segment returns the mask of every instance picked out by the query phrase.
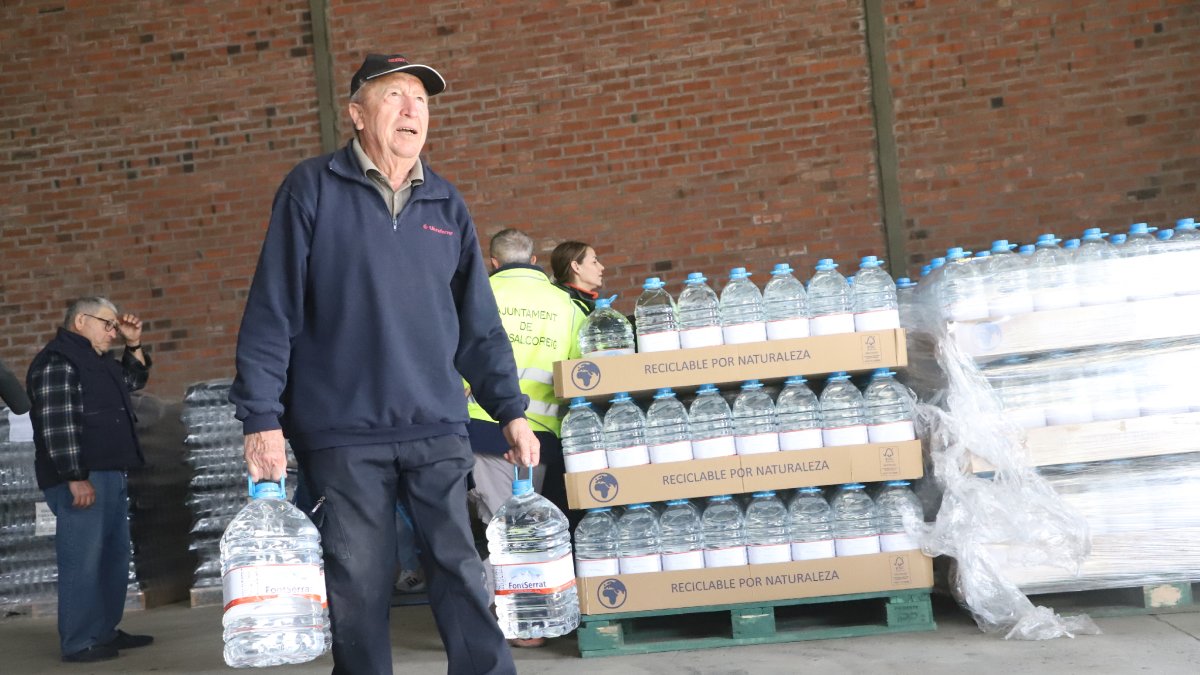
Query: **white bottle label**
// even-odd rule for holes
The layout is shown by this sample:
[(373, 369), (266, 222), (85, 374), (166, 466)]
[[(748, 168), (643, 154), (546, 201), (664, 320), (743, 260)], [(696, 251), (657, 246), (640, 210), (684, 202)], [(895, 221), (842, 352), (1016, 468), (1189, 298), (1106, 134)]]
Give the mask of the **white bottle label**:
[(825, 447), (836, 446), (858, 445), (868, 443), (868, 433), (865, 425), (854, 425), (850, 426), (822, 429), (822, 437)]
[(704, 550), (705, 567), (713, 568), (746, 565), (747, 564), (747, 555), (745, 546), (737, 546), (735, 547)]
[(576, 567), (576, 576), (582, 578), (586, 577), (609, 576), (613, 576), (619, 574), (619, 565), (617, 557), (591, 560), (576, 559), (575, 563)]
[(735, 439), (736, 450), (738, 455), (747, 455), (760, 454), (772, 452), (778, 452), (780, 448), (778, 433), (764, 433), (750, 436), (736, 436)]
[(747, 547), (748, 561), (751, 565), (787, 562), (792, 561), (790, 545), (784, 542), (783, 544), (763, 545), (751, 545)]
[(892, 329), (900, 326), (898, 309), (884, 309), (858, 313), (854, 314), (854, 331), (859, 332)]
[(609, 468), (606, 450), (594, 450), (578, 453), (564, 454), (565, 473), (573, 473), (599, 470)]
[(766, 341), (767, 338), (765, 322), (750, 322), (752, 323), (738, 324), (722, 327), (723, 340), (725, 345), (742, 344)]
[(581, 355), (585, 358), (596, 358), (612, 356), (617, 356), (630, 355), (635, 353), (634, 347), (629, 347), (627, 348), (621, 348), (595, 351)]
[(784, 432), (779, 433), (779, 443), (781, 451), (790, 451), (814, 449), (823, 447), (822, 429), (818, 428)]
[(916, 439), (914, 425), (911, 420), (902, 420), (900, 421), (880, 424), (868, 425), (867, 429), (869, 442), (874, 443), (903, 442)]
[(949, 315), (952, 320), (957, 321), (970, 321), (984, 319), (988, 317), (988, 306), (985, 298), (981, 297), (973, 297), (955, 302), (949, 307)]
[(7, 414), (9, 425), (9, 437), (8, 439), (10, 443), (25, 443), (34, 441), (34, 432), (29, 412), (19, 416), (8, 409)]
[(636, 556), (624, 556), (619, 558), (620, 574), (632, 574), (658, 572), (662, 571), (662, 564), (660, 554), (656, 553), (655, 554)]
[(291, 564), (273, 564), (251, 565), (231, 569), (223, 575), (222, 580), (224, 611), (243, 604), (260, 602), (283, 596), (307, 598), (325, 605), (326, 601), (324, 572), (318, 563), (295, 563)]
[(848, 333), (853, 333), (855, 325), (854, 320), (854, 315), (850, 313), (841, 313), (814, 317), (810, 318), (810, 331), (812, 336), (818, 336)]
[(637, 349), (639, 353), (646, 353), (677, 350), (680, 349), (679, 333), (676, 331), (666, 331), (662, 332), (637, 335)]
[(799, 561), (830, 558), (835, 557), (836, 553), (834, 540), (830, 539), (829, 540), (806, 542), (793, 542), (791, 546), (792, 560)]
[(1094, 421), (1090, 404), (1086, 402), (1068, 400), (1057, 403), (1045, 409), (1046, 421), (1048, 426), (1053, 426), (1073, 424), (1082, 424)]
[(1027, 293), (1014, 293), (994, 297), (989, 300), (989, 315), (994, 318), (1019, 315), (1033, 312), (1032, 297)]
[(766, 330), (767, 340), (779, 340), (801, 338), (809, 337), (810, 333), (809, 320), (805, 317), (796, 318), (772, 321), (766, 322)]
[(56, 532), (57, 518), (46, 502), (36, 502), (35, 506), (34, 537), (50, 536), (54, 536)]
[(891, 533), (887, 534), (881, 534), (879, 538), (879, 546), (882, 552), (889, 552), (913, 550), (918, 548), (916, 542), (906, 533)]
[(650, 461), (654, 464), (659, 464), (691, 460), (693, 458), (691, 441), (682, 440), (671, 443), (661, 445), (649, 446)]
[(619, 468), (649, 464), (650, 462), (647, 446), (642, 445), (616, 449), (611, 449), (607, 451), (607, 456), (609, 468)]
[(719, 457), (731, 456), (736, 454), (736, 444), (733, 436), (723, 436), (706, 439), (693, 440), (692, 445), (693, 457), (696, 459), (705, 459)]
[(835, 544), (836, 556), (840, 557), (875, 554), (880, 552), (880, 539), (878, 535), (870, 535), (870, 536), (847, 538), (839, 538), (835, 539)]
[(685, 349), (715, 346), (720, 346), (724, 344), (722, 330), (720, 326), (706, 326), (706, 327), (683, 330), (679, 331), (679, 339), (681, 348)]
[(680, 553), (662, 553), (662, 569), (665, 571), (675, 571), (697, 569), (702, 569), (705, 565), (704, 552), (700, 550)]
[(545, 562), (531, 563), (493, 564), (495, 595), (509, 595), (523, 593), (552, 594), (575, 585), (575, 569), (571, 554), (568, 553), (557, 560)]

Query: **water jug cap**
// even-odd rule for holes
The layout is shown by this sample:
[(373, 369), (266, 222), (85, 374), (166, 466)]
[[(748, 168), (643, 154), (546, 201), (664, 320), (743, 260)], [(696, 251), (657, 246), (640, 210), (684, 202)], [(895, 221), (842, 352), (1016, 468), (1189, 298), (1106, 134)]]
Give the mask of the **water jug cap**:
[(514, 479), (512, 485), (512, 496), (520, 496), (532, 493), (534, 490), (532, 479), (533, 475), (533, 467), (525, 467), (529, 470), (526, 478), (520, 478), (520, 467), (514, 465), (513, 470)]
[(675, 393), (671, 387), (664, 387), (657, 390), (654, 396), (655, 399), (671, 398), (675, 397)]
[(945, 258), (941, 257), (936, 257), (930, 261), (931, 269), (937, 269), (945, 265)]
[(666, 284), (658, 277), (648, 277), (644, 283), (643, 288), (647, 290), (661, 289)]
[(794, 271), (788, 263), (777, 263), (774, 267), (771, 273), (773, 275), (778, 275), (780, 276), (790, 274)]
[(864, 489), (865, 485), (861, 483), (848, 483), (841, 486), (845, 489)]
[(601, 507), (591, 508), (587, 509), (587, 512), (592, 513), (605, 513), (610, 512), (612, 507), (606, 507)]
[(1024, 255), (1028, 255), (1032, 254), (1035, 250), (1036, 246), (1031, 244), (1027, 244), (1025, 245), (1021, 245), (1018, 250), (1019, 254)]
[(737, 267), (731, 269), (729, 277), (732, 280), (745, 279), (753, 275), (743, 267)]
[(921, 272), (921, 276), (924, 277), (931, 273), (932, 269), (931, 265), (926, 264), (922, 268)]
[(266, 481), (255, 483), (251, 477), (247, 476), (249, 496), (253, 499), (286, 499), (286, 492), (285, 485), (286, 475), (280, 477), (279, 482), (271, 481)]
[(716, 495), (708, 497), (708, 501), (713, 502), (718, 502), (727, 501), (731, 500), (732, 496), (730, 495)]
[(1189, 217), (1176, 220), (1175, 224), (1176, 228), (1183, 227), (1190, 225), (1194, 226), (1195, 222), (1194, 218)]
[(570, 402), (570, 408), (586, 407), (590, 407), (590, 403), (583, 397), (573, 397)]
[(649, 503), (636, 503), (630, 504), (625, 508), (628, 510), (649, 508)]
[(1077, 249), (1080, 245), (1080, 239), (1069, 239), (1063, 242), (1063, 249)]
[(1011, 244), (1006, 240), (1002, 239), (993, 241), (990, 249), (992, 253), (998, 253), (1010, 251), (1016, 247), (1016, 244)]
[(798, 493), (810, 494), (819, 493), (823, 490), (819, 487), (815, 486), (807, 486), (798, 489)]
[(1110, 237), (1110, 243), (1118, 245), (1125, 243), (1128, 235), (1121, 233), (1116, 234), (1112, 234)]
[(798, 376), (791, 376), (785, 379), (784, 384), (785, 386), (790, 385), (801, 384), (805, 384), (807, 381), (804, 376), (796, 375)]
[(766, 490), (764, 491), (758, 491), (753, 493), (752, 496), (754, 498), (768, 498), (773, 497), (777, 494), (772, 490)]
[(1036, 245), (1052, 245), (1060, 243), (1062, 240), (1052, 233), (1046, 233), (1038, 236), (1036, 241)]
[(890, 370), (889, 368), (879, 368), (874, 371), (871, 378), (884, 377), (891, 377), (895, 375), (895, 372)]
[(612, 304), (616, 297), (617, 296), (613, 296), (609, 298), (600, 298), (596, 299), (595, 304), (595, 309), (609, 308)]
[(838, 265), (831, 259), (820, 259), (816, 266), (816, 270), (821, 271), (827, 271), (835, 269)]
[(960, 258), (967, 254), (962, 247), (951, 247), (947, 249), (945, 258), (950, 259), (955, 259)]
[(1129, 234), (1147, 234), (1156, 230), (1158, 228), (1149, 227), (1147, 223), (1135, 223), (1129, 226)]
[(885, 487), (906, 487), (910, 485), (910, 482), (906, 480), (894, 480), (885, 482)]
[(912, 287), (916, 285), (909, 277), (902, 277), (896, 280), (897, 288), (908, 288)]
[(752, 389), (758, 389), (762, 387), (762, 383), (756, 379), (752, 379), (750, 380), (744, 381), (741, 387), (743, 390)]
[(1159, 230), (1156, 234), (1157, 239), (1161, 241), (1166, 241), (1170, 239), (1175, 233), (1173, 229), (1162, 229), (1164, 230)]
[(878, 267), (883, 261), (879, 260), (876, 256), (870, 255), (868, 256), (863, 256), (860, 260), (860, 269), (862, 269)]
[(664, 502), (669, 506), (673, 506), (684, 505), (689, 503), (689, 499), (674, 499)]
[(990, 257), (992, 251), (988, 250), (980, 251), (974, 254), (975, 258), (985, 258)]
[(829, 380), (849, 380), (849, 374), (845, 371), (837, 371), (830, 374)]
[(851, 276), (846, 277), (846, 280), (849, 285), (853, 285), (855, 279), (854, 275), (849, 275)]
[(703, 384), (698, 388), (697, 393), (710, 393), (718, 391), (717, 387), (713, 384)]
[(610, 403), (617, 403), (621, 402), (630, 401), (631, 399), (630, 395), (626, 392), (619, 392), (614, 394), (614, 397), (610, 401)]
[(707, 279), (702, 272), (692, 272), (687, 275), (686, 284), (697, 284), (705, 282)]
[(1104, 234), (1100, 228), (1087, 228), (1083, 231), (1082, 236), (1086, 239), (1095, 236), (1104, 236)]

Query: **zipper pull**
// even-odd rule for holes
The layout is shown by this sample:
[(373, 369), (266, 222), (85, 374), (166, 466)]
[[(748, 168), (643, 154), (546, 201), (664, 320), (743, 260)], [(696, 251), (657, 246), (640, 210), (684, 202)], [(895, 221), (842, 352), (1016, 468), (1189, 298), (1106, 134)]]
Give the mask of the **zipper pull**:
[(325, 501), (326, 498), (323, 496), (319, 498), (310, 512), (310, 516), (315, 516), (317, 512), (321, 507)]

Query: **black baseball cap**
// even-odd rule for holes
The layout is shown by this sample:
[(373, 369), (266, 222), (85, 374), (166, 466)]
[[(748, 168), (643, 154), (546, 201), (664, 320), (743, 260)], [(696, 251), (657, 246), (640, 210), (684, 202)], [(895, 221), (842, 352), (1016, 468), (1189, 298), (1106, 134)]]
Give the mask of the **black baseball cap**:
[(387, 55), (381, 54), (368, 54), (363, 63), (353, 76), (350, 86), (350, 95), (353, 96), (367, 81), (381, 76), (399, 72), (404, 72), (416, 76), (423, 84), (427, 93), (431, 97), (440, 93), (446, 89), (446, 83), (443, 77), (434, 69), (426, 65), (411, 63), (404, 55), (398, 54)]

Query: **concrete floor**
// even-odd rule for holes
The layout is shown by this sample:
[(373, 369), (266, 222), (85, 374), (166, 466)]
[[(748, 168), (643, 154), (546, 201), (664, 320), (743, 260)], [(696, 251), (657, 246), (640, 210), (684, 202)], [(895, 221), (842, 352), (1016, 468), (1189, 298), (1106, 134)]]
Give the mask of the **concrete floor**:
[[(970, 619), (951, 604), (938, 603), (936, 613), (939, 630), (931, 632), (580, 660), (573, 637), (555, 640), (545, 649), (515, 651), (519, 671), (528, 674), (624, 675), (690, 673), (707, 675), (819, 673), (823, 675), (878, 673), (1009, 675), (1039, 673), (1099, 675), (1103, 674), (1150, 673), (1161, 675), (1200, 673), (1200, 613), (1096, 619), (1104, 635), (1039, 642), (1010, 642), (980, 633)], [(0, 620), (0, 674), (13, 675), (54, 671), (80, 673), (230, 673), (221, 657), (220, 610), (215, 607), (195, 609), (180, 604), (127, 614), (122, 627), (131, 632), (154, 634), (157, 643), (149, 647), (125, 652), (116, 660), (94, 665), (63, 664), (59, 661), (54, 619), (18, 617)], [(442, 649), (427, 606), (396, 607), (391, 615), (395, 672), (424, 674), (446, 672)], [(307, 665), (277, 671), (302, 674), (331, 672), (332, 661), (328, 655)]]

